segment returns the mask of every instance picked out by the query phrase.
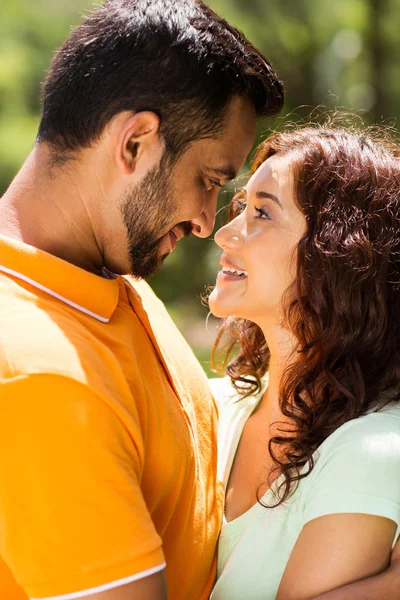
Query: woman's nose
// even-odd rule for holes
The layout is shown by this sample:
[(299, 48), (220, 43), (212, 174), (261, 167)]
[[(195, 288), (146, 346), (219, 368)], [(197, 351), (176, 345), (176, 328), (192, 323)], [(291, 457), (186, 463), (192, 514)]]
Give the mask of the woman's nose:
[(241, 247), (242, 241), (242, 236), (240, 231), (237, 226), (236, 219), (224, 226), (216, 232), (214, 239), (218, 246), (222, 248), (226, 248), (237, 249)]

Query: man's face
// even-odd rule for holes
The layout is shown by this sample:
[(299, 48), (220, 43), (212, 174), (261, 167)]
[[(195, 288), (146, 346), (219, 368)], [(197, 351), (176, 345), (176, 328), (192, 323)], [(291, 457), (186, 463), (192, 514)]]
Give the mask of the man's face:
[(255, 137), (256, 119), (255, 112), (250, 103), (242, 99), (235, 99), (229, 108), (224, 129), (218, 138), (195, 141), (172, 166), (168, 154), (164, 154), (158, 166), (149, 172), (140, 184), (128, 190), (123, 200), (121, 208), (128, 239), (130, 267), (132, 275), (139, 278), (147, 278), (154, 274), (168, 255), (173, 251), (178, 240), (193, 233), (200, 237), (208, 237), (213, 232), (219, 188), (237, 175), (252, 147)]

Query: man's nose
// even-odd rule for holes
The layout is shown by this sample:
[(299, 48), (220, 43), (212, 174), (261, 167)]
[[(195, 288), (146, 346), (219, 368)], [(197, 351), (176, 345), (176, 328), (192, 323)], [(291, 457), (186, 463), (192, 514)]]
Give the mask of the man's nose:
[(203, 208), (203, 210), (199, 216), (191, 221), (192, 225), (192, 233), (197, 236), (201, 238), (207, 238), (212, 234), (214, 227), (216, 215), (217, 201), (217, 197), (215, 200)]

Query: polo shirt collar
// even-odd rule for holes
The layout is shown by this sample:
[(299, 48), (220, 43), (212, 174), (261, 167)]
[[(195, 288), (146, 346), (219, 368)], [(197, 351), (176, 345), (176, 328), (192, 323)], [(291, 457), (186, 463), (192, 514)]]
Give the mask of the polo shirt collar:
[(83, 313), (105, 323), (109, 322), (117, 306), (119, 297), (119, 286), (118, 279), (106, 279), (84, 270), (53, 255), (12, 238), (0, 235), (0, 271), (8, 275), (25, 282)]

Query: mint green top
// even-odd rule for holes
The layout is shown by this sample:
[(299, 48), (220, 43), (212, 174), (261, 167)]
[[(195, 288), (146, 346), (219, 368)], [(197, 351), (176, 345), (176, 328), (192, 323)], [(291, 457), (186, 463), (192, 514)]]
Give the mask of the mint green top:
[[(314, 455), (316, 465), (310, 475), (301, 480), (297, 489), (285, 504), (272, 509), (263, 508), (260, 504), (256, 504), (244, 514), (229, 523), (224, 519), (218, 549), (217, 581), (210, 600), (274, 600), (290, 554), (302, 529), (307, 522), (320, 516), (337, 513), (362, 513), (386, 517), (397, 523), (393, 546), (399, 536), (400, 520), (400, 404), (394, 403), (377, 413), (373, 412), (344, 424), (325, 440)], [(219, 477), (226, 487), (233, 461), (244, 425), (261, 398), (267, 384), (259, 395), (239, 400), (228, 378), (210, 380), (220, 411), (219, 436)], [(271, 502), (272, 491), (279, 482), (279, 478), (271, 490), (267, 491), (263, 498), (264, 503)]]

